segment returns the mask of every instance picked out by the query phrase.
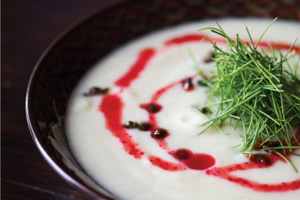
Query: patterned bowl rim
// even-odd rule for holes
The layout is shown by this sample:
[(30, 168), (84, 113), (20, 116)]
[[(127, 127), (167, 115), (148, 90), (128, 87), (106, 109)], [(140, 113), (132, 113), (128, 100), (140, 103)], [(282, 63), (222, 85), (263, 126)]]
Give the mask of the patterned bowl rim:
[(57, 173), (69, 184), (84, 192), (84, 193), (93, 198), (99, 199), (99, 196), (103, 198), (103, 195), (111, 199), (114, 196), (107, 191), (105, 191), (109, 194), (104, 194), (94, 189), (87, 184), (82, 180), (80, 182), (79, 177), (75, 178), (69, 174), (53, 159), (49, 153), (45, 148), (41, 140), (38, 136), (40, 133), (36, 123), (36, 121), (33, 115), (33, 105), (32, 101), (33, 85), (37, 79), (38, 73), (40, 66), (43, 61), (47, 56), (51, 50), (55, 48), (59, 42), (63, 41), (66, 37), (78, 27), (82, 25), (97, 16), (101, 13), (106, 10), (112, 9), (117, 6), (121, 6), (121, 5), (129, 2), (131, 0), (120, 0), (105, 6), (82, 18), (72, 24), (61, 32), (48, 46), (43, 52), (39, 58), (32, 71), (28, 82), (26, 91), (25, 100), (25, 112), (27, 124), (32, 138), (36, 146), (46, 161), (54, 170)]

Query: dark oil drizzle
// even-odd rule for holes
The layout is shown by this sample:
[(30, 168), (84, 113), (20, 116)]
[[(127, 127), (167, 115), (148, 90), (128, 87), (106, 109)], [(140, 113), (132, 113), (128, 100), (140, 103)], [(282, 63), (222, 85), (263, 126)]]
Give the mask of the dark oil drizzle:
[(85, 96), (91, 96), (100, 95), (107, 94), (109, 92), (109, 88), (91, 87), (93, 88), (90, 88), (88, 92), (83, 94)]

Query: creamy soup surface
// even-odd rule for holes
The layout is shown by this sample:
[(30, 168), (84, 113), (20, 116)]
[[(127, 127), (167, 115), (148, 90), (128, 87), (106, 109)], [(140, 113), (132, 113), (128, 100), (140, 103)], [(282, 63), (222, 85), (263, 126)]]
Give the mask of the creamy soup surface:
[[(214, 62), (205, 62), (213, 48), (203, 37), (207, 37), (217, 42), (220, 46), (225, 48), (225, 40), (209, 31), (197, 32), (197, 29), (209, 26), (217, 27), (215, 21), (202, 21), (173, 27), (156, 32), (131, 42), (112, 53), (100, 62), (85, 75), (76, 88), (69, 102), (66, 119), (66, 125), (67, 135), (71, 149), (82, 167), (101, 185), (120, 199), (129, 200), (197, 200), (201, 199), (210, 200), (284, 200), (294, 200), (300, 198), (300, 173), (296, 173), (290, 165), (274, 155), (270, 155), (270, 164), (252, 162), (240, 152), (242, 129), (233, 130), (230, 126), (223, 128), (229, 135), (222, 134), (214, 128), (210, 128), (202, 134), (198, 135), (203, 129), (200, 125), (207, 121), (207, 117), (195, 108), (207, 104), (210, 92), (208, 87), (197, 84), (199, 78), (197, 74), (199, 68), (209, 75), (215, 70)], [(276, 42), (284, 53), (300, 34), (300, 23), (279, 21), (272, 25), (262, 40), (261, 48), (267, 48), (266, 43)], [(271, 20), (245, 19), (226, 19), (218, 21), (227, 34), (234, 38), (237, 32), (243, 40), (249, 40), (244, 26), (248, 26), (254, 41), (258, 39)], [(92, 87), (109, 88), (109, 93), (102, 95), (84, 96)], [(130, 121), (145, 125), (144, 130), (123, 127)], [(300, 160), (298, 156), (291, 155), (289, 158), (300, 171)], [(299, 53), (300, 40), (293, 49)]]

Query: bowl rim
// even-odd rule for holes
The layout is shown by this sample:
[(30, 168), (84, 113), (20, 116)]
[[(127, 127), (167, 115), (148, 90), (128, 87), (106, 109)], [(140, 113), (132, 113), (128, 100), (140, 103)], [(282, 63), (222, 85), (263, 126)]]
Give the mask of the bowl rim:
[(25, 114), (28, 127), (31, 137), (35, 145), (43, 157), (46, 161), (57, 174), (70, 185), (82, 191), (87, 195), (92, 198), (97, 199), (106, 197), (109, 198), (116, 198), (109, 191), (105, 191), (113, 196), (109, 196), (96, 190), (83, 181), (79, 181), (80, 177), (74, 178), (69, 174), (51, 157), (49, 153), (45, 148), (41, 140), (37, 136), (40, 132), (36, 122), (33, 116), (33, 105), (32, 101), (33, 85), (37, 77), (38, 72), (41, 64), (48, 54), (62, 41), (77, 28), (91, 20), (106, 10), (113, 9), (127, 3), (131, 3), (135, 0), (118, 0), (114, 2), (104, 6), (72, 23), (67, 27), (59, 34), (52, 41), (46, 48), (42, 53), (38, 60), (34, 66), (29, 78), (27, 85), (25, 97)]

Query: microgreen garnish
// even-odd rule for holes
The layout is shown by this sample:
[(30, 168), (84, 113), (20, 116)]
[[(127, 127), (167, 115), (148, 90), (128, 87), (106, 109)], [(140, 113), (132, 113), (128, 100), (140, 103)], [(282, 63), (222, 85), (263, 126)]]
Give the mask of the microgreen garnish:
[[(210, 108), (214, 105), (218, 107), (214, 116), (202, 125), (214, 126), (220, 128), (228, 121), (236, 128), (241, 126), (244, 132), (243, 139), (241, 146), (241, 152), (249, 152), (251, 157), (255, 150), (271, 151), (288, 160), (285, 155), (291, 154), (294, 150), (299, 148), (300, 144), (300, 136), (295, 134), (295, 130), (300, 127), (300, 80), (297, 76), (297, 68), (300, 62), (289, 62), (288, 60), (296, 57), (296, 53), (291, 51), (293, 44), (288, 52), (284, 55), (277, 49), (273, 49), (270, 45), (270, 52), (259, 49), (259, 43), (268, 29), (275, 22), (276, 18), (268, 26), (255, 44), (247, 27), (245, 27), (251, 42), (243, 42), (237, 33), (235, 41), (229, 37), (217, 22), (218, 28), (210, 27), (201, 29), (198, 31), (209, 30), (226, 39), (228, 48), (224, 50), (211, 41), (214, 48), (214, 58), (217, 73), (210, 78), (208, 86), (211, 87), (211, 94), (209, 102), (205, 107)], [(276, 142), (277, 146), (267, 145)]]

